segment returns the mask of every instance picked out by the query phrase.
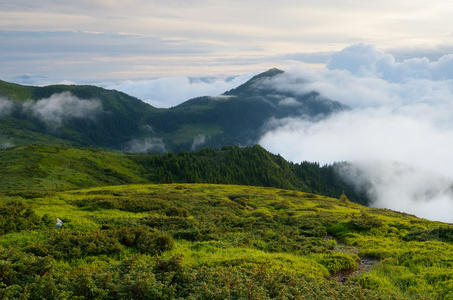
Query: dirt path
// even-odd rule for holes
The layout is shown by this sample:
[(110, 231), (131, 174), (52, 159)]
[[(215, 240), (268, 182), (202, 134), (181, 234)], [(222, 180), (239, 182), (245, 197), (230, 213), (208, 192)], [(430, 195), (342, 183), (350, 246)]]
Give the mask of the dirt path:
[(369, 257), (362, 257), (358, 263), (358, 269), (354, 270), (343, 270), (335, 274), (332, 278), (336, 278), (339, 283), (344, 284), (348, 279), (350, 277), (356, 276), (362, 273), (368, 272), (369, 271), (380, 261), (375, 258)]
[[(356, 276), (362, 273), (369, 272), (375, 265), (379, 263), (379, 259), (372, 257), (361, 257), (358, 263), (358, 268), (355, 270), (343, 270), (335, 274), (330, 278), (336, 278), (339, 283), (343, 284), (347, 281), (349, 277)], [(343, 242), (332, 236), (326, 236), (325, 239), (335, 239), (337, 243), (335, 250), (340, 252), (357, 254), (360, 250), (355, 247), (349, 247)]]

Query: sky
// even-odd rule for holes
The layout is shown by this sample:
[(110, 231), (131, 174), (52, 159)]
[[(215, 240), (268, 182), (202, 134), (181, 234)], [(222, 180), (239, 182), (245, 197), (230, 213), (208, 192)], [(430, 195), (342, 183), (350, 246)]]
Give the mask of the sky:
[(236, 0), (169, 0), (165, 1), (145, 0), (120, 1), (116, 0), (0, 0), (0, 79), (8, 79), (25, 75), (32, 76), (32, 83), (65, 82), (106, 84), (110, 82), (115, 84), (128, 80), (144, 80), (175, 76), (224, 78), (268, 69), (274, 67), (284, 68), (300, 61), (311, 64), (325, 64), (332, 53), (353, 44), (364, 43), (371, 44), (393, 55), (398, 60), (415, 57), (427, 57), (431, 60), (436, 60), (444, 54), (453, 52), (453, 2), (446, 0), (423, 1), (419, 0), (340, 1), (330, 0), (310, 1), (302, 0), (283, 0), (279, 1), (259, 0), (240, 1)]
[[(126, 92), (156, 107), (171, 107), (196, 96), (209, 95), (214, 96), (236, 87), (258, 73), (274, 67), (282, 69), (287, 73), (273, 80), (274, 88), (302, 93), (315, 90), (327, 97), (351, 106), (352, 110), (334, 115), (318, 123), (298, 118), (269, 121), (269, 130), (260, 140), (261, 145), (295, 163), (304, 160), (325, 163), (348, 161), (354, 163), (341, 171), (360, 189), (366, 189), (374, 200), (373, 205), (412, 213), (427, 218), (453, 222), (453, 162), (450, 158), (453, 148), (453, 2), (445, 0), (422, 1), (418, 0), (343, 1), (325, 0), (314, 1), (296, 0), (267, 1), (205, 0), (130, 1), (108, 0), (0, 0), (0, 79), (27, 85), (68, 84), (92, 84)], [(55, 103), (65, 109), (77, 107), (85, 111), (97, 111), (96, 103), (85, 103), (66, 95), (28, 104), (35, 114), (46, 114)], [(11, 108), (10, 102), (1, 100), (0, 114), (6, 114)], [(64, 109), (45, 116), (59, 118)]]

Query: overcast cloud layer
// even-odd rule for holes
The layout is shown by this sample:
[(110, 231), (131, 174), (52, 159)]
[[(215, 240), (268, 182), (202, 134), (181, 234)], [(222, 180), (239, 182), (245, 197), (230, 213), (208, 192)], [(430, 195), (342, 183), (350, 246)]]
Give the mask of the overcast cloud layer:
[(427, 57), (433, 60), (453, 51), (453, 2), (447, 0), (425, 1), (420, 0), (406, 1), (383, 0), (362, 2), (354, 0), (297, 1), (293, 0), (270, 1), (254, 0), (247, 1), (229, 0), (208, 1), (204, 0), (179, 1), (133, 0), (129, 1), (111, 0), (72, 1), (64, 0), (2, 0), (0, 7), (0, 79), (17, 78), (25, 74), (80, 83), (109, 81), (144, 80), (157, 77), (234, 75), (277, 67), (281, 68), (299, 61), (324, 64), (331, 53), (355, 43), (363, 42), (372, 44), (393, 54), (399, 60), (410, 57)]
[[(359, 188), (372, 187), (367, 190), (375, 200), (374, 205), (412, 213), (427, 218), (453, 222), (453, 195), (452, 191), (453, 165), (451, 158), (453, 151), (453, 75), (451, 71), (453, 56), (447, 55), (434, 62), (424, 59), (411, 59), (398, 62), (390, 55), (369, 45), (357, 44), (333, 54), (325, 69), (314, 71), (303, 67), (288, 69), (286, 74), (272, 81), (277, 89), (302, 93), (315, 90), (326, 96), (351, 106), (353, 110), (339, 113), (317, 123), (299, 119), (274, 120), (271, 126), (275, 128), (262, 137), (261, 144), (267, 149), (295, 162), (304, 160), (331, 163), (338, 161), (354, 162), (353, 167), (343, 171)], [(308, 80), (306, 84), (299, 84), (303, 80)]]

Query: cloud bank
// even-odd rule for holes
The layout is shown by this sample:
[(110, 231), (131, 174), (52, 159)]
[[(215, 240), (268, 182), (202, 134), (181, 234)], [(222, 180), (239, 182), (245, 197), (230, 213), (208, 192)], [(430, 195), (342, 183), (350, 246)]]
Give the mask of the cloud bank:
[(205, 79), (193, 79), (186, 77), (169, 77), (140, 81), (126, 81), (119, 84), (107, 86), (106, 88), (118, 90), (138, 98), (157, 108), (166, 108), (177, 105), (190, 99), (201, 96), (217, 96), (224, 92), (240, 85), (248, 80), (255, 75), (255, 72), (231, 78), (223, 79), (216, 78), (216, 79), (209, 78)]
[(288, 69), (285, 75), (277, 78), (273, 81), (274, 88), (301, 93), (317, 91), (323, 95), (351, 106), (353, 110), (338, 113), (319, 122), (297, 119), (272, 120), (269, 125), (273, 128), (262, 137), (260, 143), (269, 150), (295, 162), (304, 160), (331, 163), (338, 161), (352, 161), (354, 168), (343, 172), (360, 188), (366, 188), (374, 200), (373, 205), (407, 212), (431, 219), (453, 222), (453, 198), (452, 194), (453, 160), (449, 159), (453, 151), (453, 90), (452, 55), (443, 56), (437, 61), (432, 62), (427, 59), (408, 59), (398, 63), (391, 55), (370, 45), (358, 44), (333, 54), (325, 69), (315, 71), (302, 67)]
[(60, 93), (54, 94), (50, 97), (36, 101), (28, 101), (24, 103), (24, 109), (30, 111), (35, 116), (41, 118), (46, 121), (60, 125), (65, 118), (71, 118), (94, 119), (96, 115), (102, 111), (102, 104), (100, 100), (94, 99), (86, 100), (77, 98), (69, 92)]

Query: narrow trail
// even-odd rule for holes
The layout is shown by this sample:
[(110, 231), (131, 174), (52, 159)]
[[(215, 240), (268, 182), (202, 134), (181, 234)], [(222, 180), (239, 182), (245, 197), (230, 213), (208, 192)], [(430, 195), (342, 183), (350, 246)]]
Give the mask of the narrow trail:
[[(375, 265), (379, 263), (380, 260), (374, 257), (361, 257), (357, 263), (358, 265), (356, 270), (342, 270), (338, 272), (329, 278), (336, 278), (339, 283), (343, 284), (351, 277), (357, 276), (363, 273), (369, 272)], [(343, 242), (336, 238), (332, 236), (326, 236), (325, 239), (334, 239), (337, 243), (335, 250), (340, 252), (357, 254), (360, 250), (355, 247), (349, 247)]]
[(352, 277), (368, 272), (380, 261), (375, 258), (369, 257), (362, 257), (358, 263), (358, 269), (354, 270), (343, 270), (339, 272), (332, 276), (332, 278), (336, 278), (339, 283), (343, 284), (351, 277)]

